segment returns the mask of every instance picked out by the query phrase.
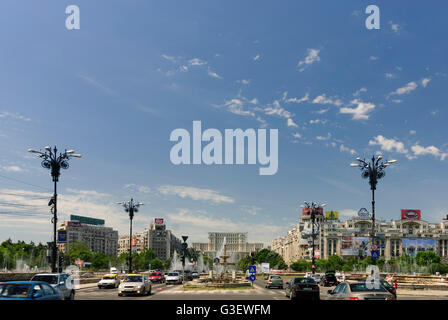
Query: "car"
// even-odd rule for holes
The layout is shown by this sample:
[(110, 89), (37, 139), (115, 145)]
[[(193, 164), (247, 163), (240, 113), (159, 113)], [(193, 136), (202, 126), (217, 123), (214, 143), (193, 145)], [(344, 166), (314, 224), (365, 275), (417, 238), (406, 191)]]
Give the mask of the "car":
[(161, 283), (165, 282), (165, 278), (161, 272), (152, 272), (154, 273), (150, 273), (149, 278), (150, 279), (152, 283)]
[(316, 282), (316, 283), (320, 283), (322, 279), (322, 275), (320, 274), (311, 274), (310, 278), (314, 279)]
[(0, 300), (63, 300), (63, 295), (46, 282), (38, 281), (19, 281), (15, 282), (6, 282), (0, 283)]
[(118, 287), (120, 283), (120, 279), (119, 279), (117, 274), (107, 274), (102, 277), (102, 278), (97, 284), (99, 289), (106, 288), (116, 288)]
[(192, 275), (191, 270), (184, 270), (184, 278), (186, 281), (190, 281), (193, 280), (193, 276)]
[(138, 274), (127, 274), (125, 278), (120, 284), (118, 288), (118, 296), (122, 296), (127, 294), (150, 295), (152, 290), (152, 286), (150, 281), (146, 275)]
[(397, 299), (397, 295), (396, 288), (391, 284), (385, 280), (380, 280), (380, 284), (384, 286), (386, 290), (387, 290), (394, 296), (395, 300)]
[(290, 282), (286, 282), (285, 295), (290, 298), (291, 301), (302, 299), (307, 299), (320, 300), (320, 292), (318, 284), (316, 283), (314, 279), (310, 278), (301, 277), (297, 277)]
[(118, 274), (118, 272), (117, 268), (113, 267), (110, 268), (110, 273), (113, 274)]
[(51, 285), (55, 289), (61, 293), (65, 300), (74, 300), (75, 294), (74, 281), (70, 274), (66, 273), (42, 273), (34, 275), (31, 279), (31, 281), (38, 281), (45, 282)]
[(183, 276), (183, 270), (173, 270), (172, 272), (178, 273), (182, 281), (183, 281), (184, 277)]
[(182, 279), (179, 273), (177, 272), (169, 272), (166, 278), (166, 284), (182, 284)]
[(193, 279), (197, 279), (200, 278), (200, 275), (198, 271), (192, 271), (191, 276), (192, 274)]
[(269, 276), (265, 278), (266, 282), (265, 287), (269, 289), (275, 287), (282, 289), (283, 289), (283, 279), (278, 275), (269, 275)]
[(326, 287), (329, 286), (334, 286), (339, 284), (339, 281), (338, 281), (334, 272), (326, 272), (324, 276), (322, 278), (320, 282), (322, 286)]
[(395, 300), (395, 296), (391, 293), (381, 284), (376, 288), (372, 285), (371, 289), (366, 282), (367, 281), (348, 282), (345, 281), (336, 286), (336, 288), (332, 290), (328, 290), (328, 299), (331, 300)]

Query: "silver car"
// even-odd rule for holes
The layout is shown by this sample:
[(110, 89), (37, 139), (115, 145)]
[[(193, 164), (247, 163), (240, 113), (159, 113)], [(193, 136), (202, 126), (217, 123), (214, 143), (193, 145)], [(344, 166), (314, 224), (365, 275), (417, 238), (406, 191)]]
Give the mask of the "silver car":
[(127, 294), (150, 295), (152, 290), (152, 286), (150, 281), (146, 275), (136, 274), (128, 274), (118, 287), (118, 296), (122, 296)]
[(68, 273), (42, 273), (36, 275), (32, 277), (31, 281), (40, 281), (45, 282), (51, 285), (55, 289), (61, 293), (65, 300), (74, 300), (75, 294), (74, 281)]
[(358, 282), (343, 282), (339, 284), (336, 288), (332, 290), (328, 290), (328, 299), (331, 300), (395, 300), (394, 295), (389, 292), (384, 286), (380, 284), (376, 288), (372, 283), (372, 288), (364, 281), (360, 281)]

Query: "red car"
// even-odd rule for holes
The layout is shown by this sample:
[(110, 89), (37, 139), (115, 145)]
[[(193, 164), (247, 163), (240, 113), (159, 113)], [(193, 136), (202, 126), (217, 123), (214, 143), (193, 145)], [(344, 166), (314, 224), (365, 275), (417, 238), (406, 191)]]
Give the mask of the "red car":
[(161, 272), (155, 272), (150, 274), (149, 279), (150, 279), (152, 283), (162, 283), (166, 280)]

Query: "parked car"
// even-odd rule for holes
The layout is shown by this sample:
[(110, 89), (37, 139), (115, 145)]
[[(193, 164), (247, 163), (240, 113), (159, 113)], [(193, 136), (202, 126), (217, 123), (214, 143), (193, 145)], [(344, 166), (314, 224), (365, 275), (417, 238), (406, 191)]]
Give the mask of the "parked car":
[(169, 272), (166, 278), (166, 284), (181, 284), (182, 282), (182, 278), (178, 272)]
[(350, 282), (343, 282), (339, 284), (336, 288), (332, 290), (328, 290), (329, 297), (327, 298), (330, 300), (395, 300), (394, 295), (387, 290), (382, 284), (376, 289), (373, 285), (370, 289), (365, 281), (348, 283)]
[(46, 282), (36, 281), (20, 281), (16, 282), (6, 282), (0, 283), (0, 300), (63, 300), (63, 295)]
[(266, 280), (265, 288), (271, 288), (275, 287), (283, 289), (283, 279), (278, 275), (270, 275), (264, 279)]
[(102, 278), (97, 284), (99, 289), (106, 288), (116, 288), (118, 287), (120, 283), (120, 279), (119, 279), (117, 274), (107, 274), (102, 277)]
[(200, 275), (198, 271), (194, 271), (190, 274), (192, 275), (193, 279), (197, 279), (200, 278)]
[(182, 282), (184, 277), (183, 276), (183, 271), (181, 270), (173, 270), (173, 272), (178, 273), (180, 278), (181, 278)]
[(152, 286), (150, 281), (146, 275), (136, 274), (128, 274), (118, 287), (118, 296), (122, 296), (128, 294), (150, 295), (152, 290)]
[(190, 281), (194, 279), (193, 278), (191, 270), (184, 270), (184, 278), (186, 281)]
[(324, 276), (322, 278), (320, 282), (322, 286), (334, 286), (339, 284), (339, 283), (334, 272), (326, 272)]
[(290, 282), (286, 282), (285, 291), (285, 295), (290, 298), (291, 301), (301, 299), (313, 299), (320, 300), (320, 292), (319, 287), (315, 280), (311, 278), (307, 278), (301, 277), (303, 278), (295, 278)]
[(65, 300), (74, 300), (75, 294), (74, 281), (68, 273), (42, 273), (36, 275), (32, 277), (31, 281), (38, 281), (45, 282), (51, 285), (55, 289), (61, 293)]
[(165, 282), (165, 278), (161, 272), (154, 272), (150, 274), (149, 279), (154, 283), (163, 283)]
[(322, 279), (322, 275), (321, 274), (317, 274), (317, 273), (313, 275), (312, 273), (310, 276), (310, 278), (314, 279), (316, 283), (320, 283)]

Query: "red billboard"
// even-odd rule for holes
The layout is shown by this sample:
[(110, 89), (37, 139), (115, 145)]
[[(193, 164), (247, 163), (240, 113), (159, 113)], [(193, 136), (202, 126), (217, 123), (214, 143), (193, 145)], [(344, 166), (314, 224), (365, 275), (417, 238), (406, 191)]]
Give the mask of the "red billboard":
[(81, 223), (77, 221), (68, 221), (67, 224), (67, 226), (71, 227), (75, 226), (78, 227), (76, 226), (81, 226)]
[(411, 209), (402, 209), (401, 212), (401, 219), (404, 220), (421, 220), (421, 210)]
[(155, 224), (157, 225), (161, 225), (161, 224), (163, 225), (164, 223), (164, 219), (162, 218), (155, 218)]
[[(309, 208), (303, 208), (302, 210), (302, 214), (305, 215), (310, 215), (311, 211), (311, 209)], [(323, 215), (323, 208), (317, 208), (316, 210), (316, 214), (319, 215)]]
[(136, 246), (137, 242), (137, 241), (136, 237), (133, 237), (132, 240), (132, 246)]

